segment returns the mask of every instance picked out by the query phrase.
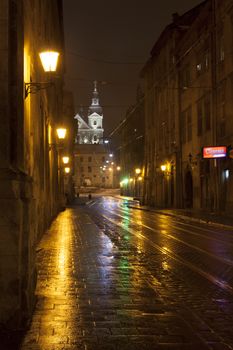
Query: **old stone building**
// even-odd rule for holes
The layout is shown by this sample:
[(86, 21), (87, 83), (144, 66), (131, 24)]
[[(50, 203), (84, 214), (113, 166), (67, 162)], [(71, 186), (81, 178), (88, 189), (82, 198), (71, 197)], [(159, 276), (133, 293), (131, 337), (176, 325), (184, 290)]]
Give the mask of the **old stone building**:
[(214, 23), (215, 27), (214, 36), (214, 44), (213, 51), (216, 68), (213, 72), (213, 116), (214, 126), (213, 130), (217, 145), (228, 147), (228, 157), (225, 157), (216, 161), (216, 182), (217, 190), (215, 193), (215, 204), (217, 208), (230, 214), (233, 212), (233, 156), (232, 152), (233, 144), (233, 49), (233, 2), (230, 0), (215, 0), (214, 4)]
[(77, 129), (74, 157), (74, 180), (76, 193), (90, 191), (100, 188), (113, 188), (113, 179), (115, 168), (114, 156), (111, 151), (108, 144), (103, 135), (104, 130), (103, 127), (103, 112), (99, 102), (99, 95), (97, 89), (97, 83), (95, 80), (94, 84), (94, 88), (91, 105), (88, 110), (87, 117), (88, 120), (86, 122), (82, 110), (74, 117), (77, 121)]
[(142, 196), (144, 183), (144, 172), (143, 168), (144, 160), (144, 141), (145, 143), (144, 134), (144, 94), (138, 86), (136, 104), (128, 109), (124, 118), (121, 122), (110, 134), (110, 141), (114, 151), (117, 166), (115, 179), (115, 187), (121, 186), (121, 194), (124, 195), (136, 197), (142, 200)]
[(74, 117), (77, 121), (78, 125), (78, 131), (76, 140), (78, 144), (103, 144), (103, 113), (102, 108), (99, 103), (99, 95), (97, 89), (97, 83), (95, 80), (94, 85), (94, 89), (93, 93), (92, 102), (88, 110), (87, 119), (88, 117), (88, 122), (85, 121), (82, 110)]
[[(63, 169), (58, 167), (60, 146), (56, 136), (56, 128), (62, 124), (63, 76), (63, 31), (62, 0), (0, 0), (0, 118), (1, 122), (0, 135), (0, 204), (1, 208), (0, 219), (0, 323), (10, 328), (22, 327), (28, 319), (31, 313), (35, 302), (34, 293), (36, 278), (35, 258), (37, 242), (54, 217), (64, 204), (63, 181)], [(58, 51), (60, 55), (56, 78), (52, 72), (48, 78), (42, 67), (39, 57), (40, 52), (48, 49)]]
[(173, 14), (173, 22), (166, 27), (155, 44), (151, 52), (151, 57), (148, 61), (141, 74), (145, 82), (145, 176), (144, 199), (145, 203), (153, 205), (167, 207), (182, 206), (182, 186), (181, 153), (182, 149), (181, 140), (180, 122), (179, 118), (180, 112), (180, 97), (179, 64), (180, 64), (177, 47), (181, 39), (185, 34), (192, 23), (198, 15), (203, 5), (200, 5), (181, 16), (177, 14)]
[(172, 23), (163, 32), (153, 48), (150, 59), (142, 72), (145, 82), (145, 102), (146, 138), (145, 166), (146, 182), (144, 196), (146, 203), (165, 207), (187, 207), (212, 211), (219, 210), (232, 212), (232, 159), (228, 155), (219, 156), (209, 159), (203, 158), (203, 147), (223, 147), (227, 150), (231, 149), (233, 135), (232, 122), (232, 56), (227, 48), (232, 47), (233, 28), (232, 23), (232, 1), (214, 1), (208, 0), (181, 16), (175, 15)]

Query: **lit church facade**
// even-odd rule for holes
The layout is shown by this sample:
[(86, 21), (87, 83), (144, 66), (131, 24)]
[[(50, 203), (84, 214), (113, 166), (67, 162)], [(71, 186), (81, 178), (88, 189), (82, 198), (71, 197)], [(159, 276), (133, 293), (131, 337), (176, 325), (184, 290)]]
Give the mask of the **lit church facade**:
[(95, 80), (94, 84), (94, 88), (91, 106), (89, 107), (88, 112), (88, 122), (85, 121), (82, 112), (78, 113), (75, 117), (78, 123), (78, 132), (76, 140), (78, 144), (103, 144), (103, 114), (101, 106), (99, 104), (99, 100), (97, 88), (97, 83)]
[(97, 89), (97, 83), (95, 80), (94, 84), (94, 88), (91, 105), (88, 110), (86, 122), (83, 111), (81, 111), (74, 117), (77, 121), (78, 125), (78, 130), (76, 138), (74, 159), (75, 163), (74, 170), (74, 179), (76, 192), (81, 192), (87, 190), (91, 190), (95, 188), (111, 188), (113, 184), (113, 169), (114, 163), (113, 156), (110, 152), (108, 144), (104, 144), (103, 113), (102, 108), (99, 103), (99, 95)]

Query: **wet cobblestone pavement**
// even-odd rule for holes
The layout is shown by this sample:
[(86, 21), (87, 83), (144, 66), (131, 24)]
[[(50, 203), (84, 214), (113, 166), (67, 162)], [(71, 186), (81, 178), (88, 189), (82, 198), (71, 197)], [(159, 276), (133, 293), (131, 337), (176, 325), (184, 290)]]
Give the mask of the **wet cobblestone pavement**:
[[(38, 252), (38, 268), (37, 303), (31, 326), (21, 346), (21, 350), (115, 349), (140, 350), (149, 349), (233, 349), (233, 294), (230, 288), (233, 277), (231, 255), (233, 247), (232, 233), (226, 232), (226, 250), (227, 258), (225, 263), (223, 256), (218, 257), (228, 266), (218, 270), (218, 278), (211, 281), (216, 264), (209, 262), (214, 258), (209, 251), (205, 261), (198, 257), (207, 246), (205, 239), (202, 248), (197, 243), (195, 252), (191, 254), (190, 250), (194, 243), (189, 240), (181, 247), (181, 233), (176, 235), (173, 228), (167, 233), (167, 238), (162, 234), (155, 239), (155, 229), (148, 225), (152, 214), (135, 213), (127, 208), (118, 209), (114, 200), (111, 205), (101, 202), (88, 208), (82, 207), (70, 208), (60, 214), (42, 240)], [(173, 222), (171, 218), (166, 218), (166, 222), (158, 221), (168, 229)], [(187, 229), (181, 223), (176, 223), (179, 233)], [(217, 246), (219, 233), (216, 231), (211, 234)], [(193, 232), (198, 236), (201, 229), (196, 226)], [(210, 272), (204, 272), (205, 265)], [(116, 219), (117, 212), (121, 218)], [(218, 284), (221, 279), (223, 285)]]

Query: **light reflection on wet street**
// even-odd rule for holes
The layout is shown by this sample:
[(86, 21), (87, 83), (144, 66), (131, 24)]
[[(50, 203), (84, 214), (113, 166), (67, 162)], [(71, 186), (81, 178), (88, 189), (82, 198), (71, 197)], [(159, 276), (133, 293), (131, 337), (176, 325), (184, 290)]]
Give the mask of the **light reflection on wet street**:
[(38, 256), (38, 279), (37, 292), (38, 300), (31, 327), (24, 340), (22, 350), (94, 349), (233, 349), (233, 232), (203, 224), (186, 222), (167, 216), (128, 207), (127, 201), (110, 197), (94, 200), (90, 206), (69, 208), (58, 216), (51, 228), (42, 239)]

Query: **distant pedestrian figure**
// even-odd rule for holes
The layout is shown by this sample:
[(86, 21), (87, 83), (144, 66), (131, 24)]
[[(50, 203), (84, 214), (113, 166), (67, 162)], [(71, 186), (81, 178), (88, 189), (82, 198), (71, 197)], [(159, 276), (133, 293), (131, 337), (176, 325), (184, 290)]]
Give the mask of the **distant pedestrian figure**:
[(91, 193), (89, 193), (88, 198), (89, 200), (93, 198), (92, 197)]

